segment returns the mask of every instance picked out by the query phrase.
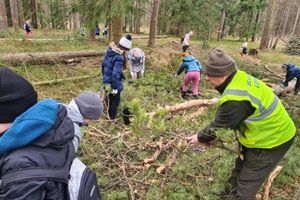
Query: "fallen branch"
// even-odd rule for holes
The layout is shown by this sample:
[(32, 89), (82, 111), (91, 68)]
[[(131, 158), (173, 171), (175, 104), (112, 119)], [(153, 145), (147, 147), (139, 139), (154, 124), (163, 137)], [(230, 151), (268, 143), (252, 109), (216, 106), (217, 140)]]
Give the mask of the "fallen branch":
[(144, 163), (147, 164), (147, 163), (151, 163), (155, 162), (159, 155), (160, 155), (163, 148), (163, 137), (160, 137), (160, 139), (157, 143), (158, 148), (154, 154), (154, 155), (149, 158), (144, 159)]
[(200, 107), (197, 111), (190, 114), (185, 117), (185, 119), (189, 119), (187, 120), (192, 119), (193, 119), (207, 112), (208, 108), (206, 107)]
[(268, 180), (265, 186), (264, 198), (265, 200), (269, 200), (269, 194), (272, 183), (276, 176), (278, 175), (282, 168), (282, 166), (277, 166), (269, 176)]
[[(218, 98), (215, 98), (211, 99), (207, 99), (195, 100), (191, 100), (183, 103), (172, 105), (174, 106), (167, 106), (163, 108), (160, 108), (159, 111), (164, 110), (166, 112), (171, 112), (171, 113), (180, 111), (188, 109), (197, 107), (213, 105), (217, 103), (218, 102)], [(151, 113), (147, 113), (148, 116), (152, 117), (158, 112), (149, 112)]]
[(87, 76), (73, 77), (71, 78), (59, 79), (47, 81), (46, 81), (31, 83), (35, 86), (45, 85), (49, 85), (63, 82), (70, 81), (80, 80), (94, 77), (99, 76), (98, 73), (97, 75)]
[(156, 170), (156, 172), (160, 174), (164, 172), (175, 162), (177, 157), (179, 154), (180, 153), (176, 150), (174, 150), (172, 154), (168, 160), (167, 160), (165, 164), (163, 164), (159, 167)]

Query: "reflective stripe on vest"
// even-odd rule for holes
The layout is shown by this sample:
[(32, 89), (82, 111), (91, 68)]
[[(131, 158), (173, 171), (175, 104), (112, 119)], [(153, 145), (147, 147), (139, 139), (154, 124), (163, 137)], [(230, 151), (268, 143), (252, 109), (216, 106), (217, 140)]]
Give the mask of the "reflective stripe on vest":
[(267, 109), (262, 105), (260, 100), (252, 95), (246, 91), (237, 90), (229, 89), (224, 92), (223, 95), (228, 95), (228, 94), (232, 95), (243, 96), (248, 96), (251, 100), (251, 101), (257, 105), (261, 114), (258, 116), (251, 118), (247, 118), (249, 119), (245, 120), (245, 123), (250, 123), (253, 121), (257, 121), (265, 118), (273, 112), (277, 106), (279, 102), (279, 100), (277, 96), (273, 96), (275, 97), (269, 108)]

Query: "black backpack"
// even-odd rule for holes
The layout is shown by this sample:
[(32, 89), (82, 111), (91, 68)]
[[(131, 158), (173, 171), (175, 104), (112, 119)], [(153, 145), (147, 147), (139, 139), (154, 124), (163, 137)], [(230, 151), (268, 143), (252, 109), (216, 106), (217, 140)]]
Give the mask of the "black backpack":
[(88, 167), (77, 158), (75, 158), (72, 163), (70, 170), (70, 178), (68, 186), (69, 190), (70, 198), (70, 200), (101, 200), (98, 183), (97, 182), (96, 173)]

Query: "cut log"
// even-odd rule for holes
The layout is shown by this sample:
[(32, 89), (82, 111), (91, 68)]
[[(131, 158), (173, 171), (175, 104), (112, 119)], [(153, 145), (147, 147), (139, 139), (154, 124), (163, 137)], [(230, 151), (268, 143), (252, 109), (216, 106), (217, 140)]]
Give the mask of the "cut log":
[[(158, 109), (160, 110), (165, 110), (167, 112), (171, 112), (171, 113), (180, 111), (188, 109), (197, 107), (213, 105), (217, 103), (218, 102), (218, 98), (215, 98), (211, 99), (207, 99), (195, 100), (191, 100), (183, 103), (172, 105), (174, 106), (167, 106), (163, 108)], [(157, 113), (155, 112), (151, 112), (146, 114), (150, 116), (151, 117), (152, 117)]]
[(277, 84), (271, 83), (265, 83), (270, 87), (271, 87), (274, 93), (278, 96), (280, 96), (291, 92), (295, 89), (294, 88), (296, 82), (297, 81), (293, 80), (289, 82), (289, 86), (284, 88)]
[(64, 61), (66, 59), (84, 57), (99, 57), (103, 55), (104, 55), (104, 51), (73, 51), (69, 52), (53, 52), (33, 53), (16, 53), (0, 54), (0, 59), (3, 63), (12, 64), (30, 63), (31, 64), (51, 64)]

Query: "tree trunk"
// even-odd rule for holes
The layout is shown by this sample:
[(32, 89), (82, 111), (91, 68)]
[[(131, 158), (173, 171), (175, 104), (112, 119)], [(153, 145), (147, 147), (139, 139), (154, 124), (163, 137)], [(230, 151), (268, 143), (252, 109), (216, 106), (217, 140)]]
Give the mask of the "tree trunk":
[(277, 34), (276, 33), (277, 37), (272, 47), (272, 49), (276, 49), (277, 44), (279, 40), (282, 36), (286, 27), (287, 22), (289, 13), (290, 11), (289, 0), (285, 0), (282, 8), (283, 12), (283, 16), (281, 17), (280, 18), (280, 23)]
[(0, 60), (5, 63), (14, 64), (21, 64), (25, 62), (27, 63), (38, 64), (51, 64), (63, 61), (63, 60), (71, 58), (88, 57), (96, 57), (104, 55), (104, 50), (103, 52), (97, 51), (73, 51), (69, 52), (55, 52), (35, 53), (18, 53), (0, 54)]
[(300, 6), (298, 6), (297, 11), (296, 18), (294, 22), (293, 29), (292, 30), (291, 37), (293, 37), (297, 26), (298, 23), (299, 25), (298, 21), (300, 13)]
[(17, 0), (18, 8), (18, 16), (19, 24), (21, 27), (24, 22), (25, 22), (24, 17), (24, 12), (23, 7), (22, 0)]
[(150, 31), (148, 45), (150, 47), (154, 47), (155, 45), (155, 40), (157, 29), (157, 22), (159, 6), (160, 0), (154, 0), (153, 3), (152, 13), (151, 18), (150, 27)]
[(260, 44), (259, 49), (262, 50), (268, 49), (269, 45), (270, 35), (271, 28), (271, 24), (273, 13), (274, 0), (269, 0), (268, 5), (267, 11), (263, 28), (263, 31)]
[(34, 28), (38, 28), (37, 21), (37, 7), (36, 0), (30, 0), (31, 12), (32, 13), (31, 18), (31, 23)]
[(224, 27), (223, 29), (226, 15), (226, 12), (224, 8), (223, 7), (221, 14), (220, 22), (218, 32), (217, 40), (220, 41), (222, 38)]
[(4, 30), (7, 29), (8, 26), (7, 17), (5, 4), (5, 0), (0, 0), (0, 30)]
[(254, 12), (253, 9), (253, 7), (250, 12), (249, 20), (247, 30), (246, 40), (248, 43), (248, 41), (250, 34), (249, 35), (250, 31), (253, 17)]
[(10, 0), (10, 7), (12, 20), (13, 26), (16, 32), (18, 30), (20, 26), (19, 24), (18, 9), (18, 1), (16, 0)]
[(251, 42), (254, 42), (256, 38), (256, 34), (258, 26), (260, 16), (262, 3), (262, 0), (260, 0), (259, 8), (256, 15), (255, 23), (253, 33), (251, 40)]
[(123, 24), (122, 26), (123, 22), (122, 24), (123, 18), (121, 12), (119, 15), (114, 17), (112, 20), (112, 41), (114, 41), (117, 45), (119, 41), (122, 36), (122, 30)]

